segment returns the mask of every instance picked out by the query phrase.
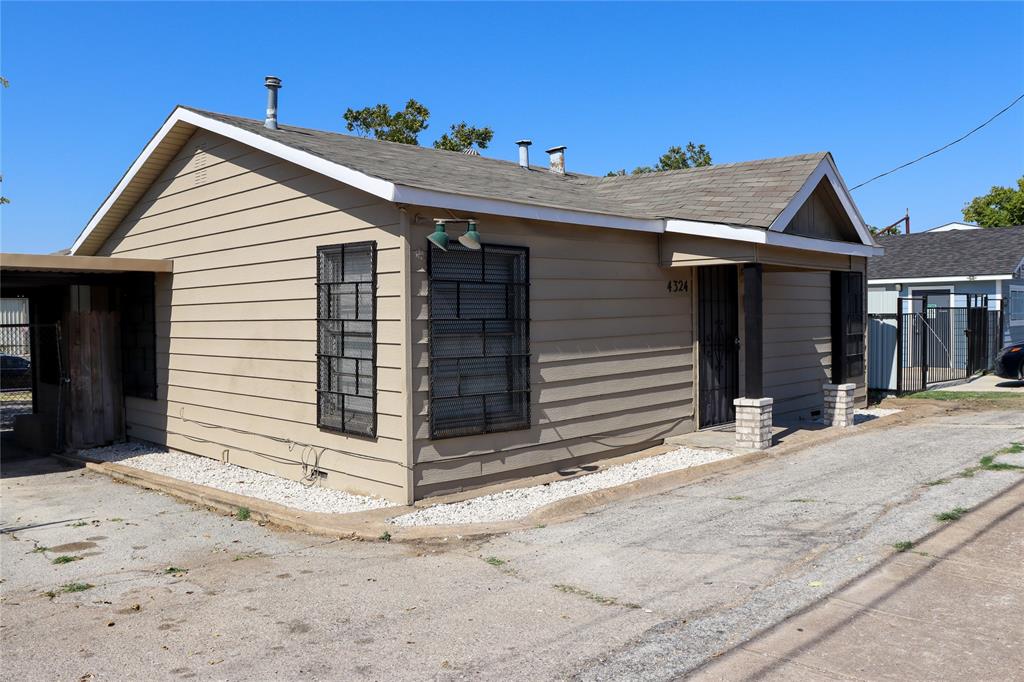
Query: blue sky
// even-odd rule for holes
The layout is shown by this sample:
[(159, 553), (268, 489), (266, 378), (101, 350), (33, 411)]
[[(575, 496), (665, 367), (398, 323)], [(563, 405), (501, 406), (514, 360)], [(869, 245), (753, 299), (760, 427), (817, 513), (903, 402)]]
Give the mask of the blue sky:
[[(2, 95), (2, 190), (13, 202), (1, 209), (3, 251), (45, 252), (68, 246), (176, 103), (259, 118), (265, 105), (264, 74), (282, 77), (280, 117), (284, 123), (342, 131), (344, 109), (386, 102), (396, 107), (412, 96), (431, 108), (433, 122), (420, 141), (428, 143), (458, 119), (493, 126), (496, 135), (487, 155), (514, 159), (514, 139), (532, 137), (536, 150), (565, 143), (569, 170), (595, 174), (652, 163), (669, 145), (703, 141), (718, 163), (830, 149), (850, 186), (949, 141), (972, 128), (1024, 92), (1024, 3), (694, 4), (557, 4), (129, 3), (5, 3), (0, 4), (0, 71), (12, 84)], [(945, 152), (853, 193), (869, 224), (894, 222), (909, 206), (915, 230), (959, 219), (962, 204), (996, 184), (1011, 185), (1024, 171), (1024, 101), (975, 136)]]

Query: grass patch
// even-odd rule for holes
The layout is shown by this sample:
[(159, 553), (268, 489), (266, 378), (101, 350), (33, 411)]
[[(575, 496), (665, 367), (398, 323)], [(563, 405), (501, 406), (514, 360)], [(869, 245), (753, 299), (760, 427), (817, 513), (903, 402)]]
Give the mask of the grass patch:
[(944, 522), (956, 521), (963, 517), (969, 510), (962, 507), (955, 507), (955, 508), (936, 514), (934, 517), (937, 521)]
[(389, 531), (385, 531), (379, 536), (379, 540), (383, 541), (384, 542), (390, 542), (392, 538), (392, 536)]
[(924, 399), (944, 401), (985, 401), (989, 402), (1008, 401), (1012, 402), (1021, 401), (1021, 397), (1011, 393), (991, 391), (993, 392), (969, 391), (923, 391), (911, 394), (902, 397), (909, 399)]
[(251, 512), (249, 508), (245, 507), (240, 507), (236, 512), (235, 517), (240, 521), (245, 521), (249, 520), (251, 516)]
[(73, 582), (63, 585), (60, 589), (61, 592), (68, 593), (73, 593), (85, 591), (94, 587), (92, 584), (80, 582)]
[(904, 552), (908, 551), (914, 547), (914, 542), (910, 541), (901, 541), (893, 544), (893, 548), (898, 552)]
[(162, 572), (166, 575), (181, 576), (187, 574), (189, 569), (173, 566), (169, 566)]
[(80, 556), (62, 555), (53, 559), (50, 563), (58, 565), (70, 563), (81, 560), (84, 558)]
[(626, 608), (635, 609), (642, 608), (637, 604), (619, 601), (613, 597), (606, 597), (572, 585), (562, 584), (554, 584), (554, 588), (564, 593), (576, 595), (605, 606), (621, 606)]
[(489, 556), (483, 560), (488, 564), (497, 567), (501, 567), (507, 563), (507, 561), (501, 559), (493, 556)]

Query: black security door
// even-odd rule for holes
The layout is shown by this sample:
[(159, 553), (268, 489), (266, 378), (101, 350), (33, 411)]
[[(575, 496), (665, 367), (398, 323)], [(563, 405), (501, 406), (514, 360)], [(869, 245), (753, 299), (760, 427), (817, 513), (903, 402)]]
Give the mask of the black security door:
[(738, 397), (738, 363), (739, 358), (737, 270), (734, 265), (698, 267), (699, 410), (700, 429), (735, 421), (734, 399)]

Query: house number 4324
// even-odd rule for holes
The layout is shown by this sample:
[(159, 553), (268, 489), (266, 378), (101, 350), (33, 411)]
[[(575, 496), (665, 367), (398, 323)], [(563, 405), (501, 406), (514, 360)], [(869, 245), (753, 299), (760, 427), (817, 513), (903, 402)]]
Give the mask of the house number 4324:
[(681, 293), (688, 292), (688, 280), (669, 280), (667, 284), (667, 291), (674, 293)]

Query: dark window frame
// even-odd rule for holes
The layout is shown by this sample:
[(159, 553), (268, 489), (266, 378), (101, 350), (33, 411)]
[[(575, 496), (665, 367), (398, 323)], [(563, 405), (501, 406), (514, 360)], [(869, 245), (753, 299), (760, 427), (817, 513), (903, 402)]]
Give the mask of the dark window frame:
[[(317, 248), (316, 266), (317, 270), (317, 426), (322, 429), (339, 432), (351, 436), (376, 439), (378, 427), (377, 388), (377, 241), (362, 241), (321, 246)], [(332, 370), (332, 363), (337, 360), (349, 360), (358, 363), (369, 362), (370, 387), (368, 396), (359, 394), (359, 363), (355, 375), (355, 394), (331, 389), (329, 380)], [(369, 338), (370, 358), (344, 356), (345, 322), (370, 322), (370, 333)], [(346, 251), (369, 248), (370, 262), (369, 268), (370, 282), (360, 281), (345, 282), (344, 266)], [(365, 430), (350, 428), (345, 422), (345, 396), (371, 399), (369, 428)], [(354, 318), (331, 317), (331, 286), (354, 285)], [(340, 280), (324, 281), (322, 276), (324, 258), (330, 255), (341, 255), (342, 275)], [(342, 354), (325, 352), (325, 334), (335, 335), (339, 332), (331, 330), (329, 325), (341, 322)], [(325, 421), (324, 400), (327, 395), (340, 397), (340, 422)], [(369, 288), (370, 314), (368, 319), (359, 316), (359, 303), (360, 287)], [(329, 381), (324, 385), (325, 377)]]
[(866, 324), (866, 282), (864, 273), (857, 271), (833, 271), (831, 279), (832, 341), (832, 383), (838, 384), (862, 380), (865, 372), (866, 344), (865, 336)]
[[(428, 284), (428, 318), (429, 340), (428, 397), (429, 403), (428, 416), (430, 439), (435, 440), (530, 429), (532, 425), (532, 399), (530, 337), (530, 249), (524, 246), (497, 244), (482, 244), (480, 251), (480, 277), (478, 281), (435, 277), (435, 259), (447, 255), (436, 251), (428, 242), (427, 280)], [(456, 367), (461, 359), (502, 358), (506, 360), (506, 391), (475, 393), (469, 391), (462, 393), (463, 374), (458, 372), (456, 382), (458, 388), (455, 395), (437, 396), (436, 386), (438, 365), (456, 360)], [(439, 337), (437, 330), (438, 323), (455, 321), (481, 322), (480, 343), (482, 355), (440, 355), (436, 341)], [(481, 293), (489, 287), (505, 285), (505, 318), (461, 317), (462, 289), (480, 284)], [(438, 412), (436, 407), (440, 401), (456, 401), (480, 396), (482, 406), (483, 420), (479, 428), (472, 429), (466, 426), (441, 428), (435, 419)], [(495, 282), (487, 280), (487, 254), (490, 250), (518, 253), (522, 259), (522, 281)], [(500, 321), (511, 322), (513, 330), (508, 336), (522, 344), (517, 353), (489, 354), (487, 348), (490, 335), (487, 330), (487, 321)], [(518, 421), (497, 424), (489, 423), (487, 416), (487, 396), (518, 396), (510, 400), (519, 401), (515, 406), (520, 412)], [(455, 285), (456, 317), (435, 317), (436, 284)], [(474, 252), (458, 244), (451, 244), (448, 252)], [(521, 299), (513, 303), (510, 299), (510, 290), (517, 286)], [(520, 318), (509, 313), (519, 306), (523, 312)], [(517, 380), (523, 388), (513, 388)], [(455, 336), (473, 336), (462, 332)], [(521, 323), (522, 328), (516, 328), (515, 323)]]
[[(156, 400), (158, 396), (158, 384), (156, 362), (157, 331), (156, 326), (156, 275), (152, 273), (132, 273), (119, 280), (122, 357), (122, 391), (125, 396)], [(142, 365), (137, 369), (133, 369), (133, 365)]]

